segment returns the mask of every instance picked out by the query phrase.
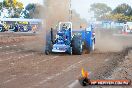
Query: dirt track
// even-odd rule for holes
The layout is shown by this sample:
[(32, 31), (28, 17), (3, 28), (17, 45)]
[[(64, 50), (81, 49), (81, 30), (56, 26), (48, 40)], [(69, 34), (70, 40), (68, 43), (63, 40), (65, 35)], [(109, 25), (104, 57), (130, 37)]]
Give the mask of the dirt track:
[[(24, 38), (23, 42), (18, 41), (14, 43), (10, 43), (10, 41), (5, 44), (0, 45), (0, 88), (82, 88), (78, 82), (78, 78), (81, 74), (81, 68), (84, 67), (86, 71), (87, 70), (89, 71), (91, 80), (92, 79), (103, 79), (108, 77), (112, 75), (115, 68), (119, 67), (120, 63), (124, 61), (125, 54), (126, 55), (127, 55), (126, 51), (118, 52), (103, 52), (103, 53), (97, 50), (93, 53), (89, 54), (78, 55), (74, 55), (70, 56), (65, 54), (58, 54), (46, 55), (42, 52), (43, 50), (43, 44), (42, 40), (41, 42), (38, 41), (36, 42), (32, 40), (38, 39), (34, 36), (22, 36), (22, 35), (18, 37), (20, 38)], [(13, 36), (10, 38), (15, 39), (16, 37), (17, 36)], [(30, 42), (28, 41), (31, 40)]]

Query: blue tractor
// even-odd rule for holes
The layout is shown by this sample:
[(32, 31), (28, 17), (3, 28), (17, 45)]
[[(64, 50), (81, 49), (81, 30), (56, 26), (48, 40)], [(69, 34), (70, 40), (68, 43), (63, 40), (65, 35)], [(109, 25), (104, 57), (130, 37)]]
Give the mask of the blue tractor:
[(82, 54), (84, 49), (86, 49), (89, 53), (94, 50), (95, 38), (95, 34), (93, 32), (93, 27), (91, 24), (88, 28), (84, 29), (81, 29), (77, 31), (74, 31), (72, 28), (72, 23), (70, 22), (61, 22), (59, 23), (59, 27), (58, 29), (55, 38), (53, 32), (54, 32), (52, 28), (51, 29), (50, 34), (50, 38), (49, 36), (47, 37), (51, 39), (47, 39), (45, 51), (46, 56), (47, 55), (51, 53), (67, 53), (71, 55), (73, 54), (80, 55)]

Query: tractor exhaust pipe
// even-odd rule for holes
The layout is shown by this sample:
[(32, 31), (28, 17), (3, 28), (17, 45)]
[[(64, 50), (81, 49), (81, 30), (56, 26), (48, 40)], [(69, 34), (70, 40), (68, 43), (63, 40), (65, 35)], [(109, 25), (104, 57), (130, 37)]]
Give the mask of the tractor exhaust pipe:
[(54, 44), (53, 33), (53, 28), (51, 28), (51, 40), (52, 44)]

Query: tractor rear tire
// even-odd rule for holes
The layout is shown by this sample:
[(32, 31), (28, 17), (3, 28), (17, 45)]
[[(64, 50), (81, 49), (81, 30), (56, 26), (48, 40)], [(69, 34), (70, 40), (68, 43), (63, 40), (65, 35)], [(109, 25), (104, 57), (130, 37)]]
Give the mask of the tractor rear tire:
[(83, 48), (81, 36), (74, 36), (72, 42), (72, 48), (73, 54), (80, 55), (82, 54), (83, 50)]

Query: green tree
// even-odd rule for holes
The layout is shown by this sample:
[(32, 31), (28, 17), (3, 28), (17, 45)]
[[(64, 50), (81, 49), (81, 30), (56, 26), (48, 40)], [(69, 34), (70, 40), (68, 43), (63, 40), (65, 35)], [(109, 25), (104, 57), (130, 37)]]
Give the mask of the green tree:
[(102, 20), (108, 21), (112, 21), (121, 22), (132, 21), (132, 16), (126, 16), (123, 14), (108, 14), (106, 15), (101, 17)]
[(25, 8), (25, 11), (24, 9), (22, 13), (24, 18), (42, 18), (44, 14), (44, 7), (42, 5), (38, 4), (30, 4), (32, 3), (28, 4)]
[(34, 11), (35, 9), (35, 4), (31, 3), (29, 4), (24, 8), (29, 11)]
[(94, 16), (98, 19), (102, 16), (103, 16), (111, 12), (112, 10), (110, 7), (103, 3), (95, 3), (90, 6), (90, 8), (91, 6), (90, 11), (93, 11), (94, 12)]
[(31, 10), (29, 10), (29, 15), (30, 13), (31, 18), (43, 18), (44, 16), (44, 11), (45, 13), (44, 8), (43, 6), (39, 4), (35, 4), (34, 8)]
[(21, 13), (23, 18), (32, 18), (32, 16), (30, 16), (30, 13), (34, 13), (35, 8), (35, 4), (30, 4), (32, 3), (28, 4), (22, 12), (23, 13)]
[(123, 3), (123, 4), (117, 6), (112, 12), (112, 14), (123, 14), (127, 16), (128, 16), (132, 15), (132, 10), (131, 6), (130, 6), (127, 4)]
[(17, 0), (5, 0), (2, 2), (0, 4), (0, 9), (2, 9), (2, 4), (3, 2), (3, 8), (7, 9), (8, 11), (9, 17), (15, 18), (19, 18), (20, 16), (20, 14), (23, 8), (23, 3), (22, 3)]
[(0, 2), (0, 11), (2, 8), (2, 2)]
[(22, 3), (17, 0), (4, 0), (3, 3), (3, 7), (10, 8), (14, 8), (12, 9), (19, 8), (23, 9), (23, 3)]
[(26, 18), (30, 18), (29, 12), (27, 10), (23, 10), (21, 13), (21, 17)]

